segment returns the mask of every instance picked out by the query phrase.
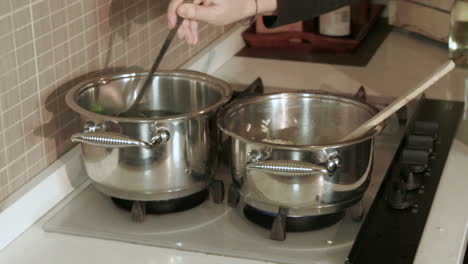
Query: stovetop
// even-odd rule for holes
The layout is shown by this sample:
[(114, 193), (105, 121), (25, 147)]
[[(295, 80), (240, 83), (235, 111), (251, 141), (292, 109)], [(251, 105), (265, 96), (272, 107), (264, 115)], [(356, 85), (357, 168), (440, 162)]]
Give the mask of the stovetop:
[[(234, 209), (225, 204), (216, 204), (209, 200), (190, 210), (162, 215), (148, 215), (144, 222), (134, 222), (127, 211), (115, 207), (110, 198), (99, 192), (90, 184), (60, 204), (61, 209), (54, 215), (50, 215), (44, 227), (45, 231), (120, 241), (175, 249), (266, 261), (295, 264), (304, 263), (344, 263), (362, 226), (363, 221), (356, 221), (354, 216), (356, 207), (347, 210), (343, 219), (331, 226), (318, 230), (299, 233), (289, 233), (285, 241), (274, 241), (269, 239), (270, 231), (247, 220), (243, 214), (242, 205)], [(387, 172), (406, 130), (406, 123), (395, 115), (387, 121), (386, 129), (375, 139), (374, 162), (370, 184), (361, 202), (364, 214), (368, 211)], [(221, 166), (216, 176), (228, 186), (230, 182), (229, 172), (226, 166)], [(382, 103), (391, 99), (378, 98), (377, 106), (382, 107)], [(411, 115), (413, 106), (409, 106), (406, 111), (406, 118)]]
[[(91, 184), (84, 189), (61, 208), (44, 226), (45, 231), (122, 241), (140, 244), (221, 255), (282, 263), (343, 263), (349, 253), (362, 222), (354, 221), (351, 216), (351, 212), (347, 212), (343, 219), (334, 225), (320, 230), (301, 233), (289, 233), (287, 239), (281, 242), (270, 240), (269, 235), (270, 231), (252, 223), (245, 218), (240, 206), (234, 209), (225, 204), (219, 205), (208, 199), (199, 206), (186, 211), (162, 215), (147, 215), (144, 222), (133, 222), (128, 212), (114, 206), (110, 198), (96, 190)], [(391, 144), (381, 142), (377, 138), (376, 147), (376, 157), (373, 175), (379, 175), (379, 170), (385, 170), (385, 164), (393, 158)], [(229, 184), (229, 174), (226, 168), (221, 167), (218, 176)], [(375, 183), (369, 189), (370, 193), (379, 185)], [(370, 202), (372, 194), (368, 194), (366, 200)], [(378, 176), (372, 178), (378, 182)]]

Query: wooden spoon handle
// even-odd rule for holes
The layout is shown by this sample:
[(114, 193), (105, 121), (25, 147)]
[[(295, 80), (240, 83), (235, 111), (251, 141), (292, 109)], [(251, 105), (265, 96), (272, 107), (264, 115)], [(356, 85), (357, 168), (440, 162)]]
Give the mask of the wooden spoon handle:
[(340, 142), (347, 141), (362, 136), (396, 112), (430, 87), (436, 82), (443, 77), (448, 73), (455, 67), (455, 63), (451, 60), (445, 63), (434, 72), (426, 79), (419, 83), (415, 88), (410, 90), (405, 94), (397, 99), (392, 103), (383, 109), (377, 114), (362, 125), (346, 136), (340, 140)]

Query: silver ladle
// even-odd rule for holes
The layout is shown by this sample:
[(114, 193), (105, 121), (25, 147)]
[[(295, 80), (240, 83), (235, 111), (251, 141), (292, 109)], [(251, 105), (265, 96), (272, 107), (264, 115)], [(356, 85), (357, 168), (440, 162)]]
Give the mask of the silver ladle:
[[(161, 48), (161, 49), (152, 66), (145, 81), (139, 90), (137, 90), (138, 85), (134, 85), (133, 89), (127, 94), (126, 102), (130, 101), (126, 109), (118, 114), (118, 116), (128, 116), (130, 117), (138, 115), (138, 111), (137, 109), (140, 102), (143, 96), (148, 89), (151, 85), (153, 80), (154, 75), (167, 51), (177, 32), (184, 20), (184, 18), (178, 16), (176, 24), (174, 28), (170, 30)], [(129, 97), (133, 97), (129, 101)], [(136, 91), (136, 97), (134, 95)]]

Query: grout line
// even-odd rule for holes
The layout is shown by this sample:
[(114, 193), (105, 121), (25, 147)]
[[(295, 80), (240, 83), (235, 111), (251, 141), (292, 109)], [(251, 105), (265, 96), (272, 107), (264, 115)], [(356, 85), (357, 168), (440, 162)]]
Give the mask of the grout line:
[[(41, 128), (41, 137), (42, 137), (39, 144), (43, 145), (42, 146), (42, 154), (45, 158), (47, 153), (46, 151), (46, 147), (44, 135), (44, 128), (43, 124), (45, 124), (45, 122), (41, 103), (43, 98), (41, 98), (41, 93), (42, 87), (40, 87), (40, 83), (39, 78), (40, 74), (44, 72), (49, 70), (50, 68), (54, 67), (53, 72), (54, 70), (54, 77), (55, 75), (55, 66), (54, 64), (49, 67), (45, 69), (41, 72), (39, 72), (38, 65), (37, 66), (37, 76), (36, 81), (37, 79), (37, 84), (39, 100), (39, 109)], [(53, 13), (51, 11), (50, 2), (46, 5), (48, 5), (49, 13), (47, 17), (48, 18), (51, 29), (50, 35), (50, 39), (52, 47), (53, 47), (54, 43), (53, 42), (53, 34), (52, 30), (53, 26), (52, 19), (52, 15)], [(51, 59), (53, 60), (53, 63), (55, 63), (55, 59), (54, 52), (52, 49), (52, 55)], [(36, 59), (36, 63), (37, 65), (37, 61)], [(45, 105), (45, 100), (44, 103)]]
[[(36, 42), (34, 41), (35, 39), (35, 24), (31, 23), (32, 36), (33, 42), (33, 48), (34, 56), (33, 60), (35, 61), (35, 66), (36, 76), (35, 74), (36, 82), (36, 92), (38, 96), (40, 96), (39, 92), (39, 86), (38, 69), (37, 50)], [(32, 5), (31, 3), (30, 10), (30, 15), (31, 21), (33, 20), (33, 16)], [(33, 93), (31, 96), (26, 98), (23, 100), (21, 100), (21, 104), (22, 103), (35, 95)], [(31, 79), (29, 79), (24, 82), (17, 85), (19, 87), (24, 83), (29, 81)], [(21, 115), (23, 118), (22, 106), (21, 108)], [(24, 124), (23, 127), (23, 134), (25, 134), (24, 128)], [(29, 61), (25, 63), (25, 64), (30, 62)], [(19, 77), (18, 80), (20, 82)], [(23, 120), (25, 119), (24, 117)], [(25, 147), (26, 149), (26, 144)]]
[(84, 56), (85, 64), (87, 64), (83, 66), (85, 66), (86, 75), (88, 72), (88, 65), (87, 48), (90, 46), (87, 46), (85, 34), (86, 33), (88, 29), (86, 28), (85, 27), (84, 18), (93, 11), (91, 11), (87, 13), (84, 12), (84, 7), (82, 1), (80, 1), (80, 5), (82, 13), (82, 14), (79, 19), (81, 19), (82, 32), (80, 33), (83, 37), (84, 48), (71, 55), (71, 57), (75, 56), (78, 52), (84, 51)]
[(99, 22), (100, 17), (99, 16), (99, 11), (98, 2), (97, 0), (95, 5), (96, 17), (96, 25), (97, 37), (98, 49), (98, 53), (97, 55), (99, 64), (98, 69), (102, 68), (103, 62), (102, 64), (101, 47), (101, 43), (100, 38), (101, 34), (100, 30), (101, 31), (99, 24), (100, 26), (100, 20)]
[[(16, 66), (16, 71), (17, 79), (19, 82), (19, 62), (17, 54), (18, 46), (17, 48), (16, 37), (14, 42), (13, 40), (13, 43), (15, 52)], [(21, 122), (23, 121), (21, 120), (14, 124), (15, 125), (19, 123), (21, 124), (21, 129), (24, 135), (24, 126)], [(32, 10), (30, 4), (22, 8), (30, 8), (30, 13), (29, 11), (30, 19), (31, 19)], [(20, 158), (21, 158), (21, 154), (20, 157), (15, 160), (15, 161), (7, 163), (7, 167), (11, 166), (14, 162)], [(22, 108), (20, 106), (19, 112), (20, 110), (20, 116), (23, 116)], [(11, 23), (14, 28), (13, 21), (13, 16), (10, 16)], [(10, 4), (12, 8), (13, 6), (12, 4), (14, 0), (10, 0)], [(7, 169), (7, 177), (10, 178), (10, 174)], [(24, 141), (23, 140), (24, 149), (26, 149), (26, 146)], [(4, 137), (5, 147), (6, 145), (6, 138)], [(14, 11), (14, 13), (18, 12), (19, 9)], [(17, 88), (19, 90), (19, 86), (16, 86)], [(20, 138), (24, 140), (24, 137)], [(20, 99), (20, 104), (21, 102), (21, 97)], [(8, 181), (9, 183), (10, 185), (10, 181)], [(13, 145), (12, 143), (10, 146)], [(11, 191), (14, 192), (15, 190)]]

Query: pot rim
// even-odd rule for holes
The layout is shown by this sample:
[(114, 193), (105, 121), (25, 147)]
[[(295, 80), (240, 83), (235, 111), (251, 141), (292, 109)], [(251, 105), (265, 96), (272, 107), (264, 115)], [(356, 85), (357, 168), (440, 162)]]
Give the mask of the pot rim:
[(301, 150), (309, 150), (325, 148), (337, 148), (351, 145), (363, 142), (372, 139), (380, 133), (386, 125), (385, 120), (365, 135), (358, 138), (332, 144), (314, 145), (291, 145), (285, 144), (269, 143), (257, 140), (252, 140), (237, 134), (231, 130), (227, 128), (227, 121), (225, 117), (229, 114), (242, 108), (249, 104), (267, 101), (275, 99), (283, 98), (318, 98), (339, 100), (364, 107), (375, 114), (380, 111), (374, 106), (347, 96), (332, 94), (320, 94), (315, 91), (307, 92), (299, 91), (297, 92), (282, 92), (252, 97), (233, 102), (224, 108), (218, 113), (217, 124), (218, 127), (221, 131), (229, 136), (248, 143), (253, 144), (260, 145), (276, 149)]
[(73, 86), (67, 93), (65, 99), (66, 103), (73, 111), (90, 119), (96, 119), (117, 122), (136, 123), (140, 123), (160, 121), (164, 121), (183, 120), (187, 119), (210, 112), (219, 108), (225, 104), (231, 99), (233, 92), (231, 87), (227, 82), (200, 72), (189, 70), (163, 70), (155, 73), (154, 76), (173, 77), (185, 77), (191, 79), (215, 84), (221, 92), (221, 99), (214, 104), (204, 108), (196, 112), (191, 112), (179, 115), (164, 117), (152, 118), (120, 117), (96, 113), (88, 110), (78, 105), (77, 100), (79, 97), (80, 93), (93, 86), (97, 86), (101, 83), (131, 77), (144, 77), (148, 75), (148, 72), (130, 72), (115, 74), (108, 74), (85, 80)]

